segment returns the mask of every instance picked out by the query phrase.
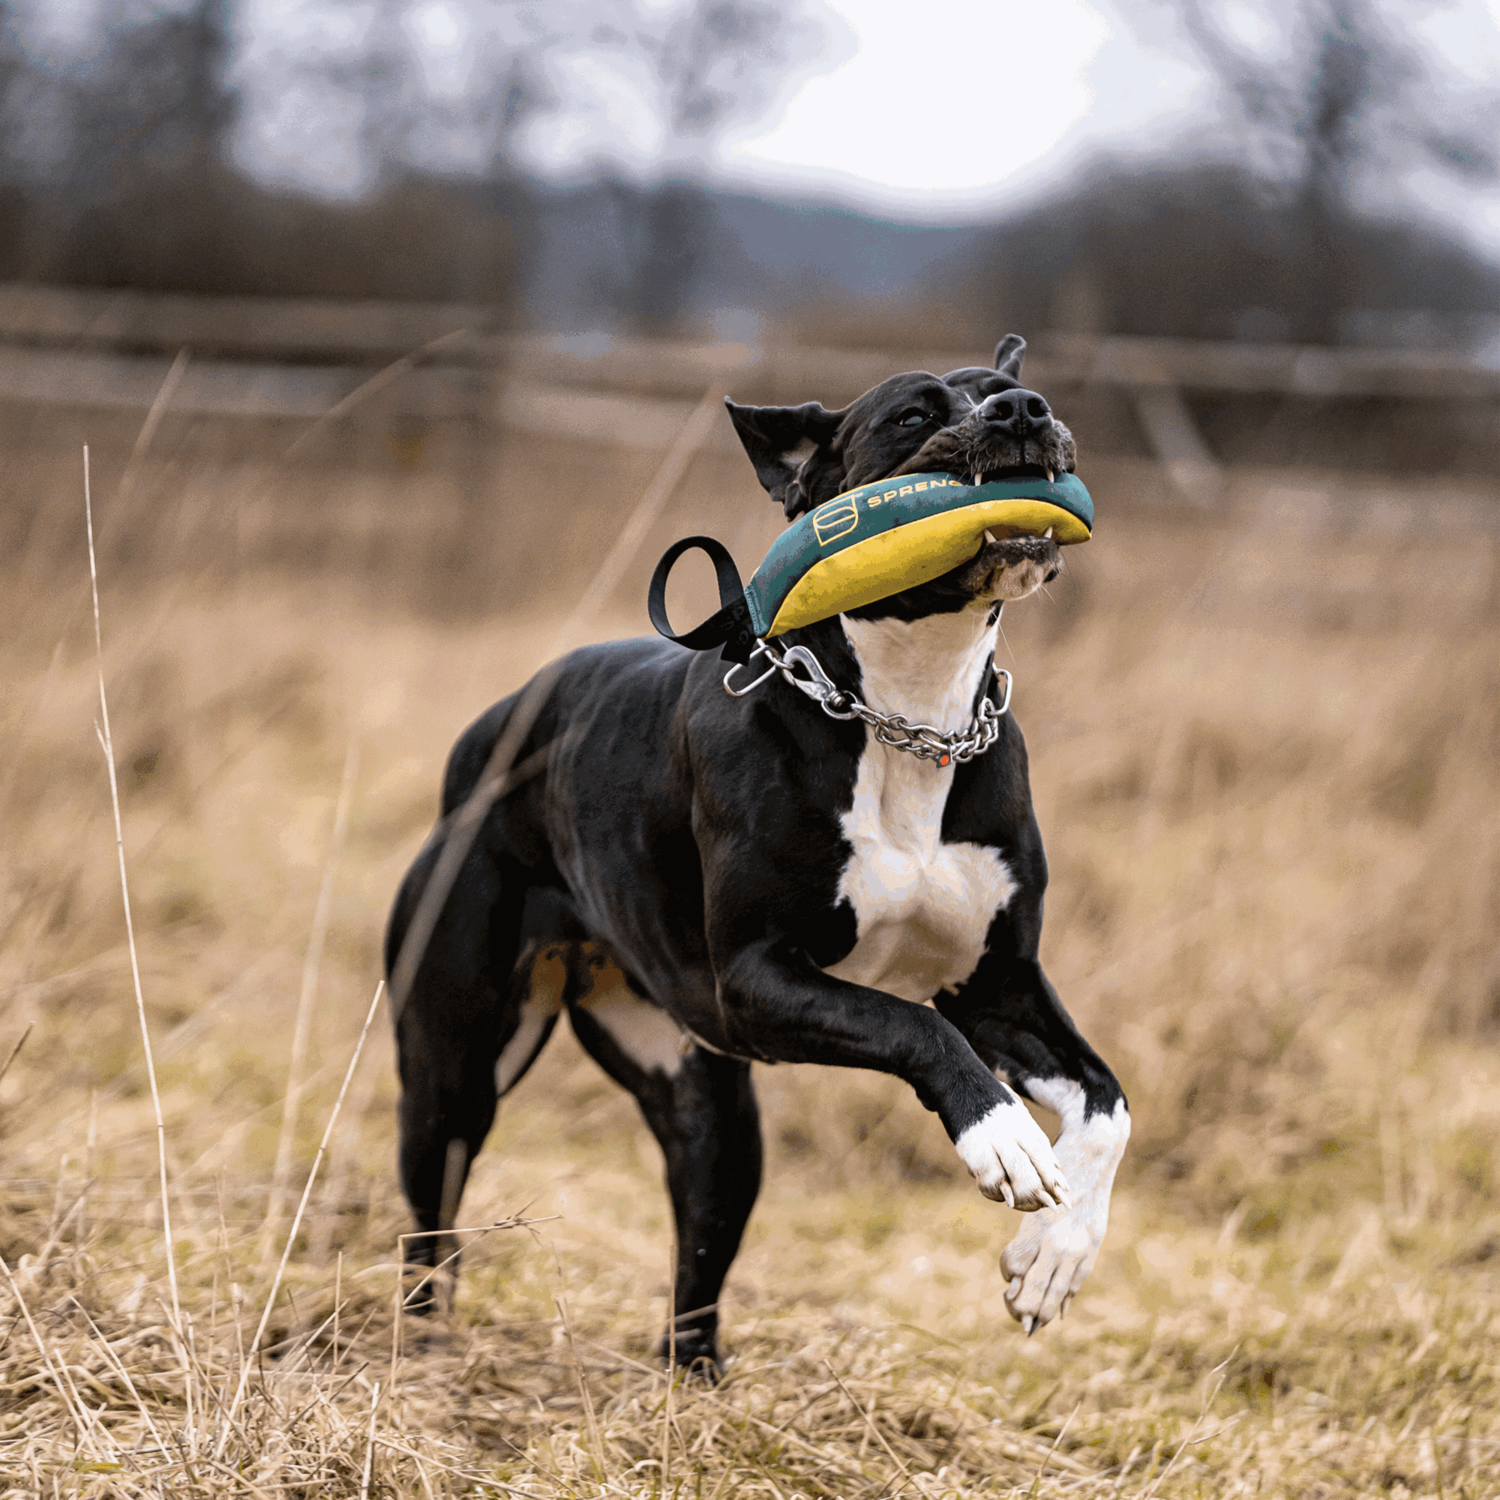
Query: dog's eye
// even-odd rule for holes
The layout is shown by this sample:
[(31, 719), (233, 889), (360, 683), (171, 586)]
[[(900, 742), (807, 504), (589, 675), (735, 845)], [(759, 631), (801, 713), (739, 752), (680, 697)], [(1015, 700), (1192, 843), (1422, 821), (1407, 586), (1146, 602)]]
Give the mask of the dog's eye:
[(929, 415), (917, 410), (910, 410), (897, 418), (898, 425), (907, 428), (914, 428), (923, 424), (930, 420)]

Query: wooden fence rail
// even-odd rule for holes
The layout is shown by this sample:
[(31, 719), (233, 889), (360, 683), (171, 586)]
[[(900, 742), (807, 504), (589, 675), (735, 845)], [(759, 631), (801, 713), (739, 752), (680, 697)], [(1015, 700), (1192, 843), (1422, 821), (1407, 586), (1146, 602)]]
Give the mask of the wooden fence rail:
[[(751, 399), (845, 401), (898, 367), (944, 370), (984, 359), (984, 350), (849, 350), (776, 343), (760, 349), (739, 344), (505, 332), (496, 309), (480, 306), (209, 297), (0, 284), (0, 401), (38, 405), (145, 409), (152, 404), (172, 359), (186, 348), (191, 360), (171, 399), (173, 412), (247, 418), (311, 418), (330, 411), (384, 366), (442, 340), (395, 383), (382, 412), (463, 418), (473, 424), (649, 447), (664, 447), (702, 391), (716, 382)], [(1045, 390), (1115, 390), (1130, 403), (1156, 459), (1198, 490), (1212, 461), (1183, 397), (1273, 395), (1298, 401), (1338, 398), (1432, 401), (1500, 409), (1500, 367), (1442, 351), (1307, 347), (1055, 334), (1037, 336), (1027, 367), (1028, 378)], [(726, 427), (709, 446), (734, 446)]]

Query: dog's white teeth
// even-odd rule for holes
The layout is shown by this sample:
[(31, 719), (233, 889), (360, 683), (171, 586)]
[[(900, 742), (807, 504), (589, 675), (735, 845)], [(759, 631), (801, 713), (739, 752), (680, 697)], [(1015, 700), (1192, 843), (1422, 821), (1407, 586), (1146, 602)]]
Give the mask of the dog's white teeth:
[(975, 486), (982, 486), (984, 482), (984, 476), (983, 472), (976, 472), (975, 479)]
[(1054, 528), (1050, 526), (1045, 533), (1043, 539), (1053, 539)]
[(984, 532), (985, 541), (990, 544), (994, 544), (996, 539), (988, 528)]
[(1055, 472), (1049, 468), (1046, 470), (1048, 482), (1051, 483), (1055, 481)]

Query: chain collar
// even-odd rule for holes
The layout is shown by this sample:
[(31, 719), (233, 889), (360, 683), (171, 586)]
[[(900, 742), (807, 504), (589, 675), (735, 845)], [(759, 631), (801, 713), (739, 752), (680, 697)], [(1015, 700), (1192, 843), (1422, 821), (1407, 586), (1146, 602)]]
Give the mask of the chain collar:
[[(966, 729), (945, 732), (932, 725), (910, 722), (904, 714), (883, 714), (860, 701), (853, 693), (838, 689), (812, 652), (802, 645), (792, 646), (783, 654), (763, 640), (750, 655), (750, 663), (763, 656), (771, 666), (744, 688), (733, 687), (731, 680), (741, 668), (736, 663), (723, 678), (725, 690), (734, 697), (744, 697), (778, 671), (792, 685), (817, 702), (826, 714), (840, 720), (859, 719), (872, 729), (878, 742), (937, 763), (939, 767), (966, 762), (987, 751), (998, 740), (1000, 719), (1008, 710), (1012, 686), (1012, 675), (1005, 669), (993, 668), (1005, 681), (1003, 699), (997, 707), (985, 692)], [(796, 675), (799, 665), (808, 676)]]

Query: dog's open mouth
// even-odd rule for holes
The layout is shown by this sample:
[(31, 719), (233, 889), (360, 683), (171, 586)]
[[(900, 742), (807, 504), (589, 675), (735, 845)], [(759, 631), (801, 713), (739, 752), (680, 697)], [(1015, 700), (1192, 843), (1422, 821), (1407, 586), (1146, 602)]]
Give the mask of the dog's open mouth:
[(976, 460), (973, 475), (954, 476), (971, 479), (976, 485), (991, 481), (1037, 478), (1051, 482), (1055, 480), (1057, 471), (1038, 463), (1002, 464), (987, 466), (980, 460)]
[(1062, 424), (1049, 418), (1047, 427), (1022, 435), (996, 433), (976, 415), (931, 437), (902, 467), (905, 472), (942, 471), (969, 484), (995, 480), (1038, 479), (1051, 483), (1060, 474), (1073, 471), (1076, 450), (1071, 434)]

